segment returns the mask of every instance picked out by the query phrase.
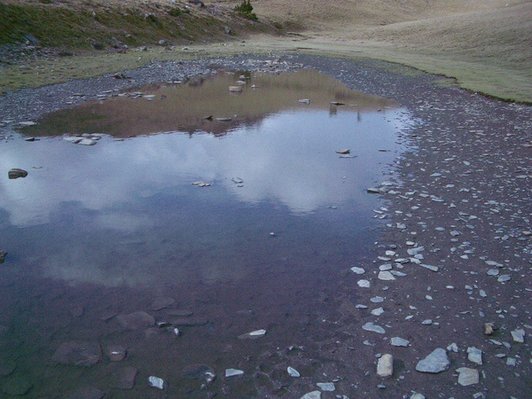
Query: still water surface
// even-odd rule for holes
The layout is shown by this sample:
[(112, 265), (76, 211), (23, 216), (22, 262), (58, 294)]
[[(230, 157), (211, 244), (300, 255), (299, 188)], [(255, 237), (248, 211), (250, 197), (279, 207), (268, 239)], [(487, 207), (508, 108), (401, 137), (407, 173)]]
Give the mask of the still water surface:
[[(208, 388), (213, 392), (228, 390), (233, 397), (252, 397), (270, 386), (258, 383), (253, 374), (260, 366), (261, 354), (283, 345), (319, 342), (320, 327), (311, 327), (333, 307), (326, 298), (333, 296), (342, 272), (361, 261), (375, 237), (373, 210), (383, 205), (365, 189), (383, 179), (382, 175), (400, 151), (397, 134), (407, 121), (405, 113), (386, 100), (353, 92), (332, 79), (311, 71), (276, 76), (247, 74), (242, 94), (230, 94), (228, 89), (240, 76), (221, 72), (217, 77), (173, 86), (155, 86), (51, 114), (23, 133), (39, 137), (39, 141), (26, 142), (21, 135), (0, 144), (0, 248), (10, 253), (0, 270), (0, 361), (11, 366), (0, 375), (4, 393), (26, 383), (28, 397), (64, 397), (84, 386), (97, 387), (112, 397), (204, 397), (198, 383), (183, 380), (182, 369), (193, 364), (208, 364), (220, 377)], [(61, 343), (71, 341), (95, 342), (104, 350), (99, 363), (87, 368), (57, 364), (51, 359)], [(180, 328), (183, 336), (173, 337), (167, 330), (149, 326), (133, 330), (124, 329), (114, 316), (144, 310), (159, 320), (168, 321), (183, 308), (193, 313), (190, 324), (180, 319), (172, 323)], [(107, 133), (93, 146), (84, 146), (66, 141), (63, 136), (84, 133)], [(124, 367), (133, 367), (139, 372), (130, 391), (116, 386)], [(111, 362), (104, 354), (111, 343), (128, 347), (128, 356), (120, 362)], [(260, 328), (268, 329), (267, 336), (251, 343), (236, 339), (237, 335)], [(147, 376), (160, 375), (170, 384), (164, 394), (148, 387)], [(224, 368), (242, 368), (247, 374), (235, 384), (222, 378)], [(30, 172), (25, 179), (8, 180), (7, 171), (15, 166)], [(176, 300), (165, 309), (153, 310), (152, 302), (162, 297)], [(350, 158), (340, 157), (336, 150), (350, 148)], [(313, 367), (299, 366), (311, 374)], [(346, 105), (330, 106), (332, 100)], [(297, 101), (310, 98), (310, 105)], [(267, 367), (268, 378), (275, 379)]]

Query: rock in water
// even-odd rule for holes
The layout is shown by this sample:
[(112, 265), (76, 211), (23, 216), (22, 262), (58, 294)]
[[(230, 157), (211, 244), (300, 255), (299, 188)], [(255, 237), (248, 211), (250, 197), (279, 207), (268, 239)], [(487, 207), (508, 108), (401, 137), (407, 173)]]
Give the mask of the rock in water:
[(51, 359), (58, 363), (67, 365), (82, 366), (89, 367), (99, 362), (101, 358), (101, 349), (99, 343), (81, 342), (72, 341), (61, 344)]
[(420, 372), (429, 373), (439, 373), (448, 370), (450, 363), (446, 353), (445, 349), (441, 348), (437, 348), (426, 357), (418, 362), (416, 366), (416, 371)]
[(345, 155), (350, 154), (350, 149), (344, 148), (346, 149), (340, 149), (335, 152), (338, 154)]
[(8, 178), (10, 179), (25, 178), (28, 174), (29, 173), (25, 170), (17, 168), (14, 168), (8, 171)]
[(390, 354), (385, 354), (379, 358), (377, 365), (377, 374), (381, 377), (387, 377), (392, 376), (393, 372), (393, 356)]
[(458, 382), (460, 385), (465, 386), (473, 385), (479, 383), (479, 374), (478, 370), (464, 367), (462, 367), (455, 370), (459, 373)]
[(0, 264), (4, 263), (6, 257), (8, 253), (4, 251), (0, 250)]
[(148, 380), (149, 386), (162, 390), (164, 390), (165, 386), (165, 381), (161, 378), (154, 376), (149, 376)]
[(122, 314), (117, 316), (117, 320), (121, 326), (127, 329), (134, 330), (153, 326), (155, 324), (155, 320), (152, 316), (147, 313), (143, 311), (138, 311), (128, 314)]

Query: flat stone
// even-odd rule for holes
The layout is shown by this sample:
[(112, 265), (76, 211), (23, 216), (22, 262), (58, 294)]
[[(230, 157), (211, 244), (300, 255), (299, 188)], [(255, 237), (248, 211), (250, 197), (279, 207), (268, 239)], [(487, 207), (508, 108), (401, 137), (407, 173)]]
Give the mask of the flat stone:
[(350, 269), (353, 273), (358, 274), (363, 274), (365, 273), (365, 269), (358, 267), (353, 267)]
[(170, 297), (159, 297), (154, 300), (151, 305), (151, 310), (157, 311), (160, 310), (164, 309), (174, 304), (176, 300)]
[(317, 386), (323, 391), (327, 392), (331, 392), (335, 391), (336, 388), (334, 383), (326, 382), (324, 383), (316, 383)]
[(503, 275), (500, 275), (497, 280), (497, 281), (502, 283), (505, 282), (509, 281), (511, 280), (511, 276), (507, 274)]
[(393, 356), (390, 354), (384, 354), (378, 359), (377, 368), (377, 375), (381, 377), (388, 377), (392, 376), (393, 372)]
[(138, 372), (137, 368), (130, 366), (125, 366), (118, 371), (116, 378), (116, 382), (114, 385), (115, 388), (124, 389), (126, 390), (133, 389)]
[(96, 144), (97, 142), (96, 140), (88, 138), (83, 138), (76, 144), (87, 146), (92, 146)]
[(362, 279), (357, 282), (357, 285), (362, 288), (369, 288), (370, 286), (370, 282), (368, 280)]
[(416, 366), (416, 371), (426, 373), (439, 373), (448, 370), (450, 366), (450, 362), (447, 356), (445, 349), (441, 348), (437, 348), (423, 359), (418, 362)]
[(104, 392), (96, 388), (92, 387), (84, 387), (72, 392), (68, 397), (67, 395), (67, 399), (101, 399), (105, 396)]
[(411, 344), (410, 343), (408, 340), (398, 337), (395, 337), (391, 338), (390, 342), (392, 346), (403, 347), (407, 347)]
[(321, 399), (321, 391), (315, 390), (317, 391), (313, 391), (305, 394), (299, 399)]
[(153, 326), (155, 324), (155, 320), (152, 316), (147, 313), (143, 311), (138, 311), (128, 314), (122, 314), (117, 316), (116, 318), (119, 323), (122, 327), (130, 330), (134, 330), (141, 329)]
[(228, 378), (238, 376), (240, 376), (244, 374), (244, 371), (242, 370), (231, 368), (225, 370), (225, 377)]
[(367, 331), (374, 332), (379, 334), (383, 334), (385, 333), (385, 329), (371, 322), (366, 322), (361, 328)]
[(127, 353), (127, 349), (124, 347), (120, 345), (111, 345), (107, 347), (106, 354), (110, 361), (115, 362), (122, 361), (125, 357)]
[(512, 331), (511, 330), (511, 334), (514, 342), (519, 343), (524, 343), (525, 337), (525, 333), (524, 329), (517, 329)]
[(384, 309), (381, 307), (374, 309), (371, 311), (371, 314), (375, 316), (379, 316), (383, 314), (384, 313)]
[(164, 380), (162, 378), (154, 376), (149, 376), (148, 381), (149, 386), (157, 389), (164, 390), (166, 385)]
[(395, 277), (388, 271), (380, 271), (378, 275), (378, 279), (385, 281), (390, 281), (395, 280)]
[(85, 342), (70, 341), (61, 344), (54, 354), (52, 360), (61, 364), (88, 367), (98, 363), (101, 359), (101, 349), (99, 343)]
[(420, 266), (426, 269), (434, 272), (438, 272), (439, 271), (439, 267), (431, 265), (425, 264), (420, 264)]
[(299, 378), (301, 376), (299, 372), (294, 368), (289, 366), (288, 368), (287, 366), (287, 371), (290, 376), (295, 378)]
[(469, 347), (467, 348), (468, 360), (479, 365), (482, 365), (482, 351), (479, 349), (475, 347)]
[(458, 383), (462, 386), (467, 386), (477, 384), (479, 383), (479, 372), (478, 370), (465, 367), (461, 367), (456, 370), (459, 374), (458, 379)]

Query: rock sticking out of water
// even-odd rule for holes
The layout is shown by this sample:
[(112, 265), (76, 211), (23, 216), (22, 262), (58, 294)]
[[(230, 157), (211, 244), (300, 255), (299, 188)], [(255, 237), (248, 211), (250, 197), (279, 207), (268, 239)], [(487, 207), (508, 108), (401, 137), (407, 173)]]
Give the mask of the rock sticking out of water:
[(25, 178), (28, 174), (29, 173), (25, 170), (17, 168), (14, 168), (8, 171), (8, 178), (10, 179)]
[(306, 104), (306, 105), (310, 104), (311, 100), (310, 102), (310, 99), (299, 99), (298, 102), (302, 104)]
[(120, 325), (124, 328), (132, 330), (140, 329), (150, 327), (155, 324), (155, 320), (152, 316), (147, 313), (143, 311), (139, 311), (128, 314), (122, 314), (117, 316), (116, 318)]
[(101, 349), (99, 343), (84, 342), (70, 341), (61, 344), (54, 354), (52, 360), (61, 364), (79, 366), (89, 367), (99, 362), (101, 358)]
[(381, 377), (388, 377), (392, 376), (393, 372), (393, 356), (390, 354), (384, 354), (378, 359), (377, 368), (377, 375)]
[(229, 92), (237, 93), (241, 93), (242, 91), (243, 90), (241, 85), (238, 85), (234, 86), (229, 86)]
[(437, 348), (426, 357), (418, 362), (416, 366), (416, 371), (426, 373), (439, 373), (448, 370), (450, 366), (450, 362), (447, 356), (445, 349), (441, 348)]
[(216, 375), (213, 369), (207, 365), (199, 364), (191, 365), (184, 368), (182, 373), (184, 378), (194, 380), (198, 380), (204, 382), (208, 384), (212, 382), (216, 379)]
[(478, 370), (465, 367), (461, 367), (456, 370), (459, 374), (458, 379), (458, 383), (462, 386), (466, 386), (473, 385), (479, 383), (479, 374)]
[(162, 378), (154, 376), (149, 376), (148, 381), (149, 386), (157, 389), (164, 390), (165, 388), (165, 382)]

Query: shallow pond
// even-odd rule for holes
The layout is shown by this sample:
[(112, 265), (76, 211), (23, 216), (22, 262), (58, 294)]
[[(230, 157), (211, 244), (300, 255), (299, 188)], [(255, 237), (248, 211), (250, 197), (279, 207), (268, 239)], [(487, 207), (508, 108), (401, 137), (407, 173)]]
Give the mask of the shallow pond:
[[(312, 376), (321, 338), (328, 330), (320, 322), (335, 313), (335, 293), (347, 270), (361, 260), (375, 238), (375, 209), (383, 205), (365, 189), (380, 180), (400, 151), (398, 132), (409, 122), (406, 113), (387, 100), (354, 92), (332, 79), (309, 70), (276, 76), (220, 72), (217, 76), (169, 86), (155, 86), (113, 96), (49, 115), (23, 132), (38, 139), (29, 143), (21, 135), (0, 144), (0, 248), (9, 253), (0, 271), (0, 366), (0, 382), (5, 393), (27, 392), (28, 397), (66, 397), (81, 387), (97, 387), (112, 397), (205, 397), (205, 392), (219, 392), (224, 397), (253, 397), (274, 389), (290, 398), (292, 380), (286, 376), (287, 359), (275, 351), (294, 345), (304, 345), (308, 351), (293, 355), (300, 371)], [(69, 341), (96, 343), (101, 349), (90, 368), (60, 363), (56, 350)], [(121, 315), (142, 311), (172, 326), (154, 327), (149, 319), (131, 326)], [(115, 344), (128, 349), (123, 361), (109, 361), (109, 346)], [(197, 364), (210, 366), (218, 378), (202, 390), (204, 376)], [(168, 384), (164, 393), (148, 386), (148, 375), (163, 377)], [(28, 177), (8, 181), (7, 170), (17, 167), (29, 171)], [(239, 339), (240, 334), (266, 328), (266, 336), (253, 340)], [(225, 368), (243, 369), (244, 376), (223, 378)], [(229, 92), (228, 86), (237, 86), (240, 79), (243, 92)], [(138, 372), (132, 390), (123, 380), (131, 381), (133, 371)], [(72, 137), (84, 134), (87, 146)], [(73, 357), (85, 356), (74, 350)]]

